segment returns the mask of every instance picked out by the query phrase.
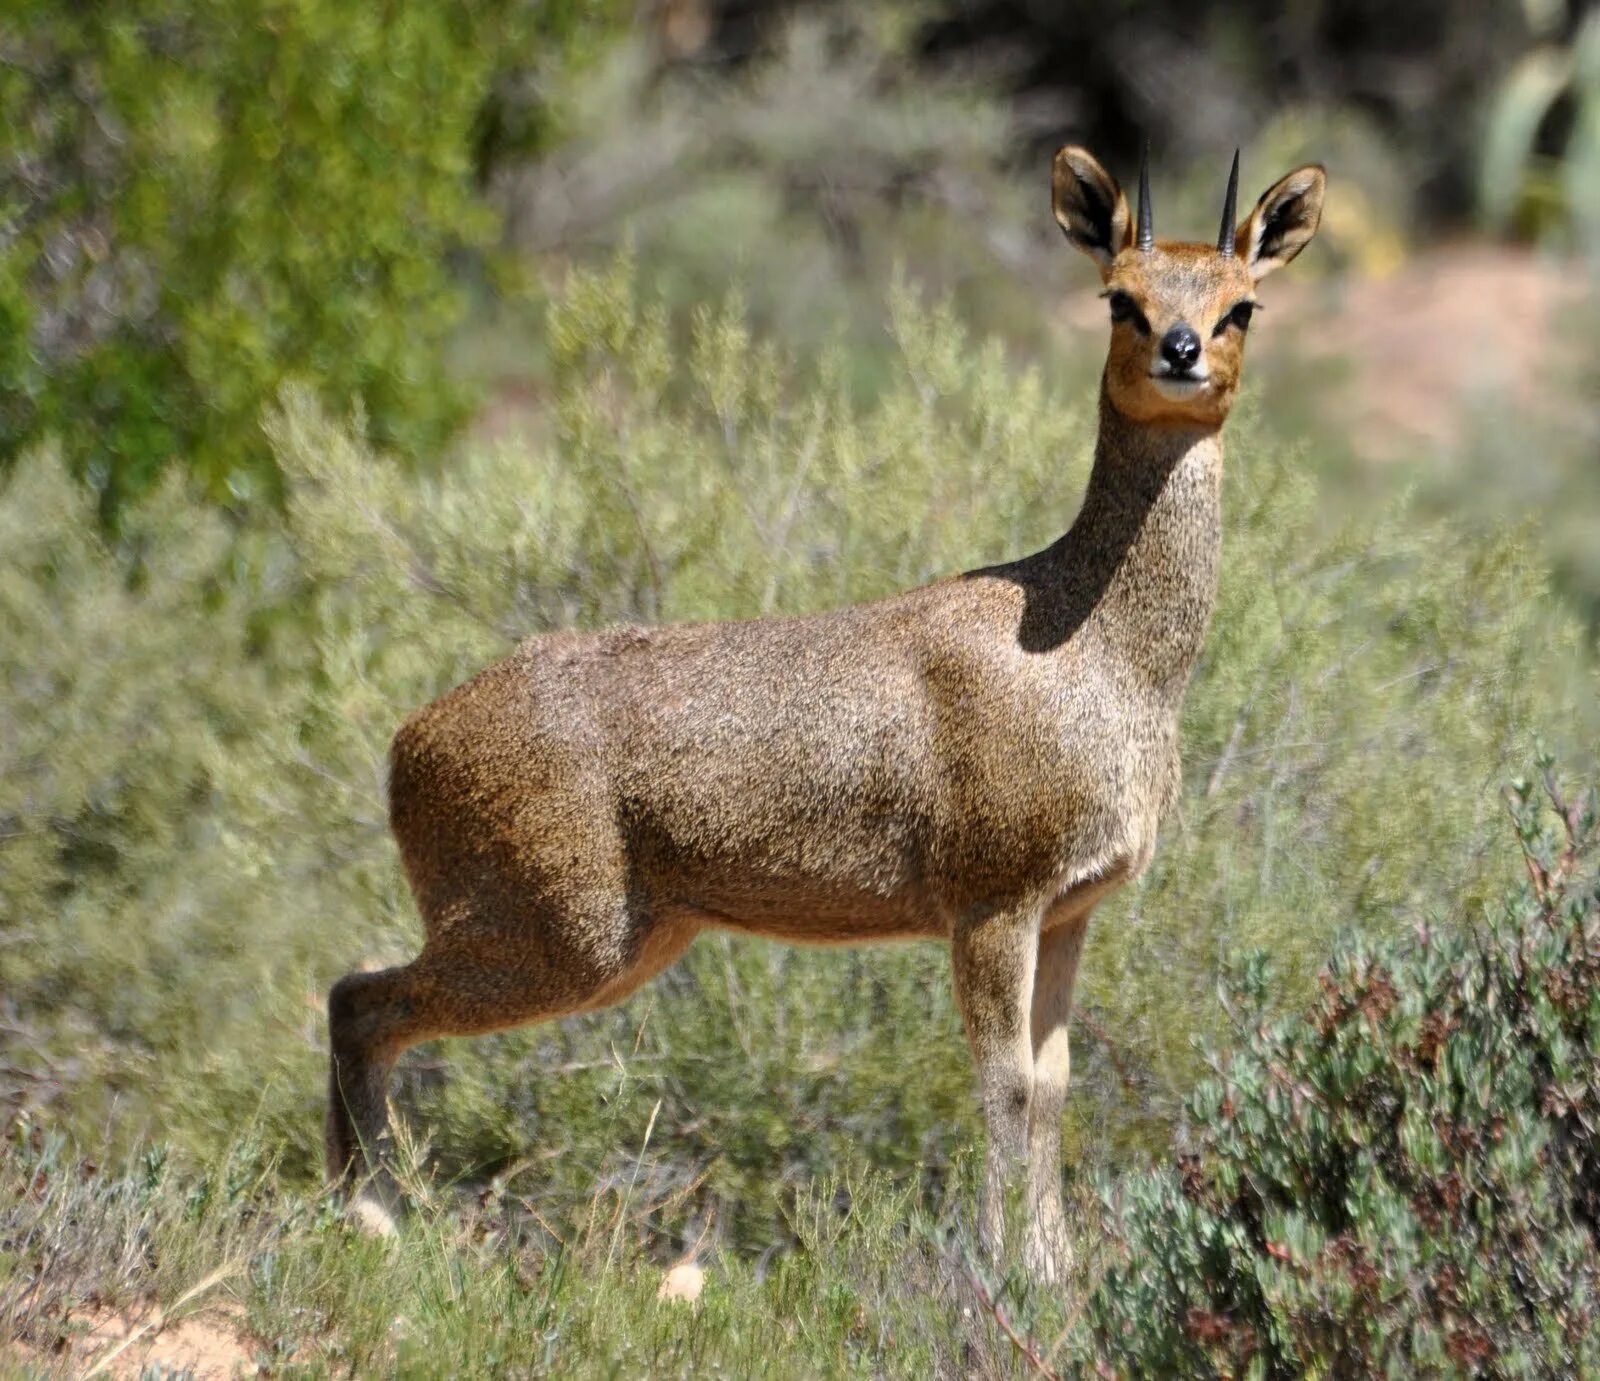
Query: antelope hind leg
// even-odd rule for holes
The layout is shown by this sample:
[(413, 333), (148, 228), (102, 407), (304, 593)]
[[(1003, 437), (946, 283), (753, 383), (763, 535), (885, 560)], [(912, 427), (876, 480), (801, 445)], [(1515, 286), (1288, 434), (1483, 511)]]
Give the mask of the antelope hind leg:
[(481, 953), (470, 943), (434, 941), (408, 966), (371, 973), (355, 972), (336, 982), (329, 995), (330, 1083), (327, 1128), (327, 1171), (330, 1184), (354, 1192), (352, 1207), (365, 1226), (392, 1233), (401, 1197), (386, 1163), (390, 1153), (387, 1095), (391, 1072), (399, 1055), (412, 1046), (435, 1037), (477, 1035), (535, 1022), (562, 1010), (559, 987), (517, 965), (516, 956)]
[(550, 953), (474, 942), (467, 926), (448, 940), (433, 938), (412, 965), (371, 973), (351, 973), (334, 985), (329, 997), (330, 1091), (327, 1124), (327, 1172), (332, 1185), (357, 1190), (353, 1207), (363, 1222), (381, 1232), (392, 1231), (400, 1197), (384, 1164), (388, 1143), (387, 1086), (395, 1060), (408, 1047), (439, 1036), (473, 1036), (615, 1004), (681, 957), (702, 926), (696, 917), (683, 916), (656, 920), (642, 927), (637, 944), (620, 944), (605, 961), (568, 954), (552, 963)]
[(326, 1132), (327, 1175), (332, 1185), (357, 1192), (352, 1206), (364, 1224), (381, 1233), (392, 1233), (399, 1198), (382, 1162), (388, 1139), (387, 1090), (390, 1072), (398, 1055), (417, 1038), (414, 965), (377, 972), (354, 972), (339, 980), (329, 993), (330, 1074)]

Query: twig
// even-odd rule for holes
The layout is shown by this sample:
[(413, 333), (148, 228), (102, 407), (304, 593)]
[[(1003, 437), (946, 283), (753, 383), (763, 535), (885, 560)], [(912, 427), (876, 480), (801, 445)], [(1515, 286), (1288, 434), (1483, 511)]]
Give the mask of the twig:
[(616, 1251), (629, 1206), (641, 1172), (643, 1160), (664, 1100), (657, 1099), (648, 1122), (627, 1190), (618, 1208), (618, 1213), (607, 1255), (606, 1270), (610, 1267)]
[(1018, 1333), (1007, 1316), (1002, 1305), (992, 1297), (978, 1273), (963, 1259), (962, 1266), (980, 1305), (1007, 1337), (1015, 1351), (1026, 1360), (1034, 1372), (1048, 1381), (1061, 1381), (1060, 1374), (1053, 1370), (1040, 1354), (1032, 1338)]
[(761, 608), (763, 615), (770, 614), (775, 606), (780, 576), (780, 569), (777, 558), (787, 547), (800, 507), (804, 484), (819, 448), (816, 432), (814, 428), (806, 441), (796, 468), (786, 503), (775, 532), (768, 535), (768, 549), (773, 558), (762, 599)]
[(1074, 1015), (1074, 1019), (1083, 1029), (1103, 1046), (1114, 1072), (1123, 1086), (1125, 1092), (1136, 1095), (1139, 1091), (1139, 1085), (1133, 1072), (1104, 1028), (1081, 1010)]
[(1241, 712), (1235, 721), (1231, 734), (1208, 779), (1204, 794), (1207, 799), (1215, 798), (1231, 766), (1245, 727), (1245, 713)]
[(654, 599), (653, 617), (660, 619), (663, 606), (666, 581), (661, 561), (652, 542), (649, 529), (639, 505), (631, 489), (624, 479), (615, 482), (634, 521), (647, 562)]

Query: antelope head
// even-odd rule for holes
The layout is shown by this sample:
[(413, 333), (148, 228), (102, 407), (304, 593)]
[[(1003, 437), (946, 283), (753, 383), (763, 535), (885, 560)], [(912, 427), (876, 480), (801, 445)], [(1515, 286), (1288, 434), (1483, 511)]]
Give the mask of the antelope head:
[(1137, 228), (1120, 185), (1085, 148), (1068, 144), (1055, 155), (1052, 177), (1054, 215), (1070, 241), (1096, 262), (1105, 284), (1113, 326), (1105, 373), (1105, 390), (1113, 406), (1130, 420), (1151, 424), (1219, 426), (1230, 412), (1242, 371), (1245, 338), (1256, 304), (1255, 286), (1264, 276), (1293, 259), (1313, 237), (1320, 221), (1326, 178), (1321, 165), (1300, 166), (1269, 187), (1243, 221), (1235, 222), (1240, 157), (1235, 153), (1215, 244), (1155, 239), (1146, 150), (1141, 169)]

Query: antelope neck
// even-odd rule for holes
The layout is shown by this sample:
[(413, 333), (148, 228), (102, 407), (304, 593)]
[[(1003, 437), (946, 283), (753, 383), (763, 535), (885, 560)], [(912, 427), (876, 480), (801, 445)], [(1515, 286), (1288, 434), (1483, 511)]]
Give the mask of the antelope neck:
[(1220, 560), (1222, 447), (1219, 429), (1139, 423), (1118, 412), (1102, 389), (1098, 440), (1090, 479), (1081, 510), (1068, 533), (1043, 554), (1052, 584), (1101, 642), (1111, 647), (1162, 698), (1180, 698), (1205, 637), (1215, 601)]

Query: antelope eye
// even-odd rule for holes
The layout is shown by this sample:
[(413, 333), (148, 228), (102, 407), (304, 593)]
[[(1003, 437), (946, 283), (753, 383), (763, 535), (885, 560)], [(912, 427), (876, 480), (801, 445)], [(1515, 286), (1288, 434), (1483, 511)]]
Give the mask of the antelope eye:
[(1230, 326), (1235, 326), (1242, 332), (1247, 331), (1257, 304), (1249, 300), (1243, 300), (1234, 305), (1230, 310), (1218, 323), (1213, 332), (1214, 336), (1221, 336)]
[(1150, 331), (1148, 320), (1140, 310), (1132, 297), (1124, 292), (1115, 290), (1107, 294), (1112, 322), (1131, 322), (1141, 334), (1149, 335)]

